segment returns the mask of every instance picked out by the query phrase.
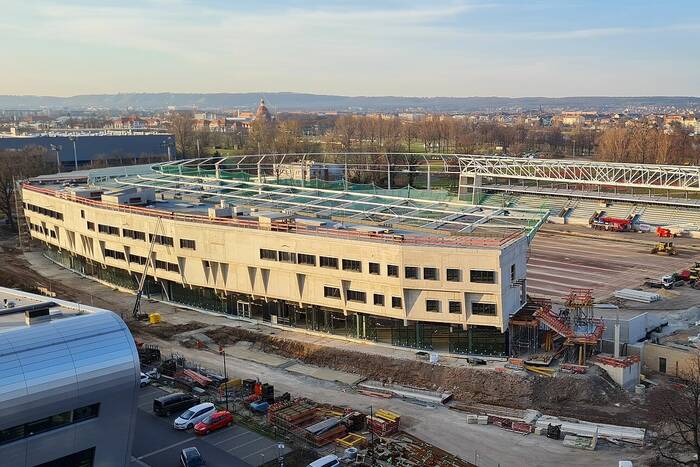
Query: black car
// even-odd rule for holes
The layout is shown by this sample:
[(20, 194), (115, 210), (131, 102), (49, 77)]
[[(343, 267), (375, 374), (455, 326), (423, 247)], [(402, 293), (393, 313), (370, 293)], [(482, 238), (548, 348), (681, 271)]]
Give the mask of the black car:
[(200, 453), (196, 447), (189, 447), (182, 450), (181, 453), (180, 460), (183, 467), (196, 467), (205, 466), (206, 464)]
[(182, 411), (200, 403), (200, 399), (197, 397), (190, 394), (180, 393), (175, 393), (166, 395), (153, 400), (153, 410), (156, 415), (162, 416), (166, 416), (174, 412)]

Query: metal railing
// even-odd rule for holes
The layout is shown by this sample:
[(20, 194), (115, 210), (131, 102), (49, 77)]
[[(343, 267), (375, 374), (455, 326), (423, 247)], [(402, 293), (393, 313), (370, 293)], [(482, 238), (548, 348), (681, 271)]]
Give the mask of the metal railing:
[(238, 228), (327, 237), (348, 240), (368, 241), (404, 245), (466, 248), (470, 247), (491, 248), (498, 248), (523, 235), (521, 231), (514, 232), (501, 238), (485, 238), (461, 235), (436, 236), (424, 235), (412, 235), (357, 231), (308, 226), (301, 225), (284, 221), (272, 221), (268, 223), (262, 223), (256, 220), (214, 217), (126, 205), (95, 200), (78, 196), (63, 191), (38, 187), (25, 182), (21, 189), (82, 205), (124, 213), (175, 221), (214, 225), (227, 226)]

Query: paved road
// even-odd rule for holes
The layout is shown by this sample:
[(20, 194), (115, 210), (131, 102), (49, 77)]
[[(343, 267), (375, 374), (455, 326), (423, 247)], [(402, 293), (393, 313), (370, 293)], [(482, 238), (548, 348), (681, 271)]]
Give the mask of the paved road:
[[(173, 428), (172, 424), (177, 415), (166, 417), (156, 417), (151, 410), (153, 399), (166, 392), (154, 387), (148, 387), (141, 390), (136, 422), (136, 433), (132, 450), (132, 467), (174, 467), (178, 465), (180, 452), (183, 448), (193, 446), (197, 447), (206, 461), (208, 467), (255, 467), (278, 456), (277, 442), (238, 425), (223, 429), (205, 436), (197, 436), (191, 431), (178, 431)], [(285, 447), (284, 454), (291, 450)]]

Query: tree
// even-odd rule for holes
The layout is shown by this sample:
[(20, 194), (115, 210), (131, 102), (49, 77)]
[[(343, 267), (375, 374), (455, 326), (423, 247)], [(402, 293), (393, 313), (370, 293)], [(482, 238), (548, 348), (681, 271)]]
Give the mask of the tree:
[(194, 120), (191, 112), (173, 112), (170, 123), (170, 128), (175, 138), (176, 150), (181, 157), (184, 157), (188, 154), (193, 154), (195, 150), (194, 124)]
[(48, 155), (45, 148), (32, 146), (18, 151), (8, 150), (0, 150), (0, 211), (6, 218), (9, 225), (14, 228), (16, 224), (14, 219), (15, 211), (15, 204), (14, 195), (17, 182), (27, 178), (34, 177), (43, 174), (52, 173), (57, 170), (56, 164), (52, 157)]
[(652, 412), (652, 416), (656, 420), (654, 445), (660, 458), (682, 465), (697, 465), (700, 457), (700, 355), (695, 355), (688, 363), (686, 369), (679, 371), (679, 376), (684, 384), (671, 386), (667, 385), (657, 388), (650, 393), (648, 399), (648, 404)]

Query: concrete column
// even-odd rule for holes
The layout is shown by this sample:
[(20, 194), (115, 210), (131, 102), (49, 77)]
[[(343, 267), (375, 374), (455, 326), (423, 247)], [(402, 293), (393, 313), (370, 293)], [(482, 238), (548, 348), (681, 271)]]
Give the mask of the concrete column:
[(481, 195), (482, 177), (479, 175), (475, 175), (473, 179), (472, 194), (472, 204), (478, 204)]
[(619, 321), (616, 321), (614, 328), (614, 355), (615, 359), (620, 357), (620, 325)]

